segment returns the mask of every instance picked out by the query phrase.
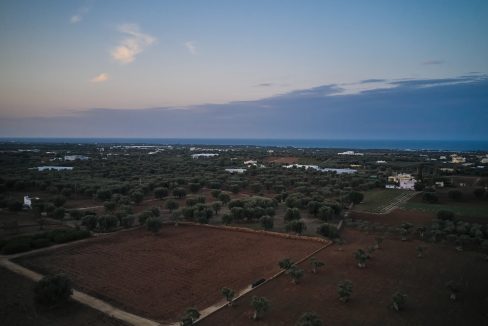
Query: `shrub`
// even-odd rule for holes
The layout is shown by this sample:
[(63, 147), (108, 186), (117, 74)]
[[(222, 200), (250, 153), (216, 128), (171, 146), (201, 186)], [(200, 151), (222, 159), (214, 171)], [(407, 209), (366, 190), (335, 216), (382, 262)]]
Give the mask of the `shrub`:
[(457, 190), (452, 190), (448, 192), (448, 194), (449, 198), (454, 201), (461, 201), (463, 198), (463, 193), (461, 191)]
[(230, 214), (227, 213), (222, 216), (222, 222), (226, 225), (228, 225), (232, 223), (233, 221), (233, 216)]
[(396, 292), (392, 297), (392, 302), (391, 307), (396, 311), (398, 311), (403, 310), (407, 300), (407, 295), (404, 294), (400, 292)]
[(200, 317), (200, 314), (197, 309), (193, 308), (188, 308), (185, 312), (181, 320), (181, 323), (179, 323), (183, 326), (189, 326), (193, 325), (196, 320)]
[(278, 262), (279, 267), (282, 269), (287, 270), (292, 267), (293, 263), (289, 258), (286, 258)]
[(152, 215), (152, 214), (153, 213), (145, 211), (147, 212), (143, 212), (138, 215), (138, 221), (140, 225), (144, 225), (147, 219), (153, 216)]
[(55, 196), (52, 200), (53, 204), (57, 207), (60, 207), (64, 205), (66, 201), (66, 197), (65, 197), (61, 195), (57, 195), (59, 196)]
[(51, 245), (52, 245), (52, 243), (49, 239), (45, 238), (41, 238), (37, 239), (33, 239), (31, 242), (31, 246), (33, 249), (37, 249), (47, 247)]
[(131, 200), (135, 202), (137, 204), (141, 203), (143, 201), (144, 195), (141, 191), (135, 191), (130, 194), (130, 196)]
[(473, 192), (473, 193), (478, 199), (482, 199), (485, 193), (485, 189), (483, 188), (476, 188)]
[(288, 208), (286, 212), (284, 217), (285, 221), (299, 220), (300, 218), (300, 212), (298, 208)]
[(286, 274), (290, 275), (294, 284), (298, 284), (299, 280), (303, 277), (304, 273), (303, 269), (301, 269), (296, 266), (291, 266), (286, 272)]
[(107, 232), (111, 231), (118, 226), (118, 220), (115, 216), (109, 215), (105, 215), (107, 216), (102, 216), (98, 218), (98, 229), (103, 232)]
[(339, 300), (345, 303), (346, 302), (348, 302), (352, 293), (353, 285), (351, 281), (349, 280), (346, 280), (339, 282), (337, 289), (339, 297)]
[(57, 207), (53, 212), (53, 218), (58, 219), (60, 220), (64, 218), (65, 214), (65, 209), (61, 207)]
[(85, 230), (54, 230), (46, 233), (46, 238), (48, 238), (53, 242), (59, 244), (78, 240), (86, 238), (91, 236), (90, 232)]
[(296, 326), (322, 326), (323, 322), (322, 321), (318, 315), (314, 313), (306, 312), (299, 319), (295, 325)]
[(422, 200), (432, 204), (438, 202), (438, 198), (434, 193), (430, 192), (425, 192), (423, 195)]
[(329, 238), (334, 239), (339, 237), (339, 234), (336, 226), (329, 224), (325, 223), (320, 226), (317, 229), (316, 233)]
[(162, 224), (162, 219), (157, 217), (151, 217), (146, 220), (146, 225), (147, 229), (155, 234), (157, 234), (162, 227), (163, 223)]
[(64, 303), (69, 299), (73, 292), (72, 289), (72, 285), (70, 279), (66, 276), (62, 274), (56, 274), (43, 277), (36, 285), (34, 290), (35, 296), (35, 301), (40, 304), (52, 307), (53, 306)]
[(69, 211), (69, 213), (70, 217), (76, 220), (80, 220), (82, 218), (83, 214), (83, 212), (79, 210), (73, 210)]
[(166, 208), (171, 212), (176, 209), (178, 209), (179, 205), (178, 202), (177, 202), (173, 200), (168, 200), (166, 203)]
[(354, 191), (353, 191), (349, 193), (348, 197), (351, 202), (355, 204), (358, 204), (363, 200), (364, 196), (362, 193)]
[(124, 228), (128, 228), (132, 227), (135, 221), (135, 216), (133, 215), (128, 215), (121, 218), (121, 224)]
[(169, 192), (168, 188), (164, 187), (159, 187), (154, 189), (154, 194), (155, 198), (161, 199), (167, 196), (168, 196)]
[(234, 290), (225, 287), (221, 289), (222, 296), (223, 295), (228, 303), (229, 306), (232, 306), (232, 302), (235, 294)]
[(268, 215), (265, 215), (260, 218), (260, 220), (261, 226), (266, 230), (271, 230), (274, 226), (274, 221), (273, 217), (272, 217)]
[(2, 249), (2, 253), (7, 255), (27, 251), (31, 249), (31, 242), (29, 238), (27, 237), (18, 237), (20, 238), (15, 238), (10, 240), (6, 242)]
[(9, 210), (14, 212), (21, 211), (23, 207), (23, 203), (19, 201), (17, 201), (13, 200), (15, 201), (10, 201), (8, 204), (8, 208)]
[(304, 222), (296, 220), (293, 220), (285, 225), (285, 228), (287, 232), (293, 231), (294, 232), (298, 234), (302, 234), (305, 229), (306, 231), (306, 226)]
[(437, 218), (441, 220), (453, 220), (455, 216), (453, 212), (451, 211), (445, 210), (441, 210), (437, 212)]
[(251, 306), (252, 306), (254, 310), (253, 319), (256, 320), (260, 319), (263, 315), (269, 308), (269, 301), (264, 297), (259, 297), (253, 296), (251, 302)]
[(90, 231), (95, 229), (97, 225), (97, 217), (94, 215), (85, 215), (82, 219), (82, 225), (86, 227)]

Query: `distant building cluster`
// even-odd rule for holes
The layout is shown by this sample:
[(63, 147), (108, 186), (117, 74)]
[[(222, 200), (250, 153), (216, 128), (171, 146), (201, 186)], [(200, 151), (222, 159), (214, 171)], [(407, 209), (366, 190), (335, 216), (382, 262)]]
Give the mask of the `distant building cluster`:
[(37, 170), (42, 172), (43, 171), (48, 171), (52, 170), (56, 171), (69, 170), (73, 170), (73, 167), (57, 166), (38, 166), (40, 167), (32, 168), (33, 169), (37, 169)]
[(336, 153), (339, 155), (356, 156), (363, 156), (364, 154), (365, 153), (361, 153), (352, 151), (344, 151), (346, 152)]
[(90, 159), (89, 158), (88, 156), (80, 155), (66, 155), (65, 157), (64, 155), (64, 160), (67, 161), (86, 160)]
[(191, 155), (193, 159), (197, 159), (201, 157), (205, 158), (218, 156), (220, 154), (212, 153), (200, 153), (196, 154), (193, 154)]

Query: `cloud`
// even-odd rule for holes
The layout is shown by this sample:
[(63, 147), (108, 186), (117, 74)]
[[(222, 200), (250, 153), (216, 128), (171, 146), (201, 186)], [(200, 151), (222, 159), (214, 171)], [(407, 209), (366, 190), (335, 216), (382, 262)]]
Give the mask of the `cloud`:
[(70, 22), (71, 24), (75, 24), (81, 22), (86, 14), (91, 10), (91, 6), (87, 5), (86, 6), (80, 7), (72, 17), (71, 15)]
[(255, 85), (258, 87), (270, 87), (274, 85), (274, 84), (269, 82), (267, 83), (262, 83)]
[(387, 80), (383, 79), (365, 79), (367, 80), (363, 80), (358, 83), (364, 84), (367, 83), (375, 83), (384, 82)]
[(444, 61), (442, 60), (430, 60), (422, 62), (423, 65), (440, 65), (444, 63)]
[(109, 75), (106, 73), (102, 73), (89, 80), (93, 83), (99, 83), (104, 82), (108, 80), (109, 80)]
[[(124, 109), (93, 109), (56, 117), (0, 118), (0, 136), (74, 137), (207, 138), (254, 138), (365, 139), (470, 139), (488, 141), (486, 126), (488, 119), (488, 75), (468, 77), (463, 76), (443, 79), (422, 79), (403, 81), (394, 80), (389, 83), (396, 87), (363, 91), (359, 93), (334, 96), (341, 85), (333, 84), (289, 92), (284, 94), (252, 101), (243, 101), (224, 104), (208, 104), (178, 108)], [(427, 84), (432, 87), (422, 87)]]
[(190, 54), (195, 55), (197, 54), (197, 49), (194, 41), (188, 41), (184, 43), (184, 45), (189, 52)]
[(145, 49), (156, 42), (158, 40), (156, 38), (150, 35), (141, 32), (137, 24), (125, 24), (118, 27), (118, 31), (127, 37), (121, 40), (118, 46), (111, 51), (111, 55), (114, 59), (123, 64), (127, 64), (133, 62), (138, 54), (142, 53)]

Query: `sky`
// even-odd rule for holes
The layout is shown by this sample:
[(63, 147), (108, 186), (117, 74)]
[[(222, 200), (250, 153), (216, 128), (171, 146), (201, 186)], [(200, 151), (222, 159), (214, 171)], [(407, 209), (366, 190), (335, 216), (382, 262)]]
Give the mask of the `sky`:
[(343, 138), (488, 139), (484, 124), (488, 125), (488, 1), (250, 1), (125, 1), (121, 0), (59, 1), (2, 0), (0, 7), (0, 136), (77, 137), (196, 137)]

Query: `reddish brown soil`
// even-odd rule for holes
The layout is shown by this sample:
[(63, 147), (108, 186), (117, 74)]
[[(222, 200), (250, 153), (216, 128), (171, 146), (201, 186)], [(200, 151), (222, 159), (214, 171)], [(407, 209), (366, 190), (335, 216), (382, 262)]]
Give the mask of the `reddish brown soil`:
[(71, 301), (65, 305), (52, 309), (45, 309), (34, 304), (33, 291), (34, 283), (28, 279), (0, 267), (0, 287), (1, 291), (0, 300), (0, 325), (6, 325), (29, 326), (33, 325), (40, 326), (68, 326), (104, 325), (121, 326), (126, 324), (90, 308), (73, 301)]
[[(373, 258), (369, 260), (365, 269), (358, 269), (352, 254), (359, 248), (364, 248), (373, 243), (373, 238), (357, 231), (345, 230), (344, 237), (348, 243), (342, 246), (342, 251), (336, 244), (318, 253), (317, 258), (325, 262), (325, 268), (317, 274), (311, 274), (309, 263), (305, 262), (300, 265), (307, 272), (299, 285), (293, 285), (287, 275), (283, 275), (255, 290), (238, 300), (235, 307), (223, 309), (203, 320), (201, 325), (293, 325), (304, 312), (316, 312), (327, 325), (488, 325), (487, 293), (488, 285), (488, 264), (477, 252), (457, 252), (452, 248), (412, 241), (385, 240), (383, 248), (375, 252)], [(266, 297), (270, 302), (270, 309), (261, 322), (253, 322), (248, 318), (251, 313), (250, 302), (253, 295)], [(338, 282), (347, 278), (353, 282), (353, 293), (350, 302), (345, 304), (338, 300), (337, 289)], [(404, 311), (396, 312), (388, 308), (394, 291), (401, 291), (408, 295), (408, 301)], [(453, 280), (461, 284), (461, 290), (457, 302), (451, 302), (445, 284), (448, 280)], [(421, 244), (428, 246), (423, 259), (416, 258), (416, 246)]]
[(387, 214), (372, 214), (364, 212), (351, 211), (349, 217), (354, 218), (365, 220), (376, 223), (379, 223), (387, 225), (398, 225), (405, 222), (420, 225), (429, 223), (435, 218), (435, 214), (416, 211), (410, 211), (397, 209)]
[(134, 230), (70, 246), (20, 259), (20, 263), (42, 273), (63, 271), (72, 277), (77, 288), (106, 300), (131, 312), (160, 321), (176, 321), (186, 308), (194, 306), (198, 309), (203, 309), (221, 300), (222, 296), (219, 290), (224, 286), (240, 290), (257, 280), (270, 277), (279, 271), (277, 262), (286, 257), (297, 260), (321, 247), (322, 243), (303, 240), (295, 240), (249, 233), (228, 231), (198, 226), (165, 226), (157, 236), (143, 230)]

